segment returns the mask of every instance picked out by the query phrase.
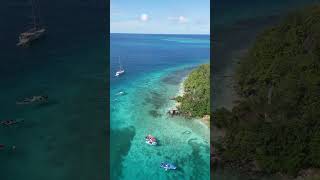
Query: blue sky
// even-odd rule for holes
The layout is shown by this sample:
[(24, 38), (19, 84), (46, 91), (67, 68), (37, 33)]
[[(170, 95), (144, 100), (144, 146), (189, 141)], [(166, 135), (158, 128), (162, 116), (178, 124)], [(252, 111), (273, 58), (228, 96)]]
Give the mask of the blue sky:
[(154, 34), (210, 34), (210, 0), (111, 0), (110, 19), (110, 29), (111, 33), (131, 33)]

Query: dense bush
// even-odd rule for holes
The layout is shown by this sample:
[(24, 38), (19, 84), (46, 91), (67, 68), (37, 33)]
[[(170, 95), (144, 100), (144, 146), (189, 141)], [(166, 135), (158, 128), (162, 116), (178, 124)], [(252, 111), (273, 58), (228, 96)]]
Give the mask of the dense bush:
[(209, 115), (210, 113), (210, 66), (209, 64), (205, 64), (200, 66), (191, 72), (187, 78), (184, 83), (184, 90), (185, 92), (183, 96), (180, 96), (175, 99), (179, 102), (180, 102), (180, 106), (178, 108), (181, 112), (191, 117), (201, 117), (205, 115)]
[(266, 31), (259, 36), (247, 55), (241, 62), (237, 71), (237, 92), (243, 99), (233, 108), (232, 112), (228, 112), (224, 109), (216, 111), (218, 125), (226, 129), (225, 148), (222, 155), (225, 159), (238, 162), (246, 160), (257, 162), (261, 169), (267, 172), (281, 172), (295, 174), (301, 169), (311, 167), (320, 167), (320, 6), (315, 6), (290, 14), (281, 24)]

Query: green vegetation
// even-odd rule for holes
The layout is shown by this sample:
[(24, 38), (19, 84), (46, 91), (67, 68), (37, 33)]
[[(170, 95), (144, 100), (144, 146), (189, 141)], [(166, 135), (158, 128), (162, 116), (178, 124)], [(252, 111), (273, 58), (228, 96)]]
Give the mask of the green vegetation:
[(233, 108), (231, 112), (225, 109), (219, 109), (214, 113), (217, 127), (225, 129), (226, 134), (218, 150), (221, 154), (222, 159), (243, 164), (254, 161), (260, 169), (269, 173), (280, 172), (295, 175), (299, 170), (312, 167), (320, 168), (320, 6), (314, 6), (291, 14), (279, 25), (266, 31), (259, 36), (247, 55), (241, 62), (237, 71), (237, 91), (242, 100)]
[(190, 117), (202, 117), (205, 115), (209, 115), (210, 113), (210, 66), (209, 64), (205, 64), (200, 66), (191, 72), (187, 78), (184, 83), (184, 92), (185, 92), (183, 96), (178, 96), (176, 99), (180, 104), (179, 108), (178, 106), (179, 111), (186, 115)]

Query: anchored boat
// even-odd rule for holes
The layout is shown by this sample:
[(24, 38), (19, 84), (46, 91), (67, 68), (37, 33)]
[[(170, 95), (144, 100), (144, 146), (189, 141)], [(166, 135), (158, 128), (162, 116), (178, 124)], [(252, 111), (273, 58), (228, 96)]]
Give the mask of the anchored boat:
[(160, 164), (160, 167), (165, 169), (166, 171), (169, 170), (176, 170), (176, 166), (171, 163), (163, 162)]
[(35, 103), (39, 103), (39, 104), (43, 103), (47, 103), (48, 101), (48, 96), (31, 96), (33, 97), (24, 98), (23, 100), (19, 101), (16, 102), (17, 105), (25, 105)]
[(119, 92), (115, 94), (118, 96), (123, 96), (127, 94), (127, 93), (123, 91), (119, 91)]
[(123, 74), (124, 74), (125, 71), (124, 70), (122, 67), (120, 60), (120, 56), (119, 58), (119, 69), (116, 73), (115, 76), (118, 77)]
[(152, 145), (157, 145), (157, 141), (156, 138), (151, 135), (147, 135), (149, 136), (146, 136), (145, 140), (147, 144)]
[(8, 127), (13, 125), (16, 124), (17, 124), (24, 121), (23, 119), (20, 119), (16, 120), (8, 120), (0, 121), (0, 125), (7, 126), (8, 126)]
[(25, 32), (24, 32), (19, 35), (19, 41), (17, 44), (17, 46), (27, 46), (31, 44), (31, 42), (32, 42), (39, 39), (45, 35), (46, 29), (42, 27), (40, 27), (37, 21), (37, 19), (35, 11), (35, 4), (34, 0), (31, 1), (32, 5), (32, 13), (33, 23), (33, 27)]

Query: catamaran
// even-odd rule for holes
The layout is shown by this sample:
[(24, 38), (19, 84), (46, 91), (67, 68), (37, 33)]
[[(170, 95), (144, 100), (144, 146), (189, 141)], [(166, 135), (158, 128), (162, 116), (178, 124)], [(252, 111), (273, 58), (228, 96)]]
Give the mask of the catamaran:
[(119, 59), (119, 70), (116, 72), (115, 76), (118, 77), (123, 74), (124, 74), (125, 71), (124, 70), (122, 67), (122, 66), (120, 62), (120, 56)]
[(39, 25), (37, 22), (37, 20), (35, 10), (35, 0), (31, 0), (32, 6), (32, 13), (33, 23), (33, 27), (27, 31), (20, 34), (19, 37), (19, 41), (17, 44), (17, 46), (27, 46), (32, 42), (38, 39), (39, 39), (45, 34), (46, 30), (45, 28), (39, 26)]

